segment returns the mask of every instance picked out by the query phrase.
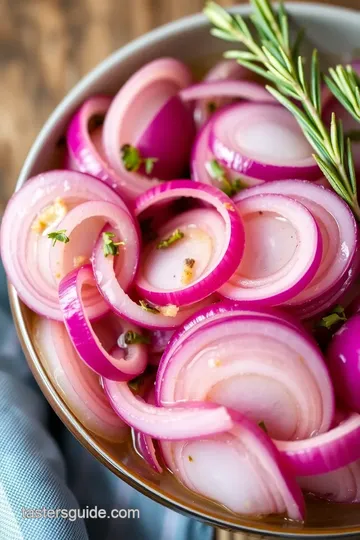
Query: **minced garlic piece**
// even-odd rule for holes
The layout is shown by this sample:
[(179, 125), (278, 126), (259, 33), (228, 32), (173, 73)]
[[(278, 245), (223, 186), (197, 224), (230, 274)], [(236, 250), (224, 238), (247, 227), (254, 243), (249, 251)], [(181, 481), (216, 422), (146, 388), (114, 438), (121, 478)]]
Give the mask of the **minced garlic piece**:
[(73, 262), (74, 268), (77, 268), (81, 266), (87, 261), (87, 257), (81, 255), (73, 258)]
[(157, 306), (161, 314), (165, 316), (171, 317), (175, 317), (177, 314), (179, 310), (179, 309), (177, 306), (169, 304), (170, 305), (164, 306)]
[(191, 258), (187, 258), (184, 262), (184, 267), (181, 279), (182, 285), (186, 285), (190, 284), (193, 278), (193, 268), (195, 264), (195, 260)]
[(225, 201), (224, 206), (228, 211), (235, 211), (235, 208), (233, 204), (228, 202), (226, 202)]
[(58, 222), (67, 214), (68, 210), (64, 200), (60, 198), (56, 198), (53, 204), (45, 208), (37, 217), (32, 224), (31, 228), (35, 233), (41, 234), (49, 227)]

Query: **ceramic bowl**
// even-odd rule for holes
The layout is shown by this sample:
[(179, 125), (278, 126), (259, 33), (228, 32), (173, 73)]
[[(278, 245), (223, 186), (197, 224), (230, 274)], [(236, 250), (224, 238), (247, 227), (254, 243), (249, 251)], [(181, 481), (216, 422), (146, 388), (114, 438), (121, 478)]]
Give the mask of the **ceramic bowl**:
[[(274, 517), (259, 520), (232, 514), (224, 508), (197, 496), (178, 483), (170, 474), (159, 478), (127, 445), (112, 445), (96, 437), (82, 426), (54, 387), (45, 371), (35, 345), (31, 331), (32, 314), (19, 300), (11, 285), (9, 291), (14, 319), (22, 345), (31, 369), (45, 396), (55, 411), (78, 440), (98, 459), (122, 479), (141, 492), (162, 504), (221, 528), (277, 536), (314, 538), (327, 537), (335, 538), (355, 535), (360, 536), (360, 505), (337, 505), (309, 500), (307, 522), (302, 525)], [(26, 160), (17, 184), (18, 189), (31, 176), (55, 166), (59, 147), (66, 126), (73, 112), (86, 98), (98, 92), (115, 92), (127, 78), (131, 74), (148, 61), (160, 56), (173, 56), (191, 64), (202, 71), (219, 57), (226, 44), (210, 36), (208, 23), (202, 15), (194, 15), (180, 20), (160, 28), (129, 44), (113, 54), (76, 85), (55, 110), (39, 134)], [(304, 26), (309, 40), (329, 56), (350, 52), (359, 45), (360, 14), (352, 11), (323, 5), (307, 4), (290, 4), (289, 10), (296, 24)], [(250, 6), (238, 6), (235, 11), (244, 15), (249, 14)]]

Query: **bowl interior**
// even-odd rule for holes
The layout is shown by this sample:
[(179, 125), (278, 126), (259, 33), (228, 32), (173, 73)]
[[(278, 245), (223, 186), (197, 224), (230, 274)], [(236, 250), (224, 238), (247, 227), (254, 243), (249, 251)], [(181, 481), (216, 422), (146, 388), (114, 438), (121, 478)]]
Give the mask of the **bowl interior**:
[[(316, 537), (322, 536), (335, 537), (355, 535), (360, 532), (360, 505), (339, 505), (309, 500), (307, 521), (304, 526), (276, 517), (272, 517), (260, 520), (236, 516), (225, 509), (193, 494), (181, 485), (169, 474), (160, 476), (150, 471), (149, 467), (131, 450), (129, 444), (113, 445), (97, 438), (83, 428), (52, 384), (43, 367), (40, 355), (33, 340), (31, 329), (32, 314), (19, 300), (11, 285), (9, 291), (14, 318), (23, 347), (31, 369), (44, 394), (56, 412), (81, 443), (116, 474), (134, 487), (161, 503), (180, 511), (188, 513), (213, 525), (236, 530), (244, 530), (279, 536)], [(64, 131), (71, 114), (85, 98), (97, 92), (115, 92), (131, 73), (151, 59), (162, 56), (172, 56), (190, 63), (196, 70), (203, 71), (217, 59), (227, 45), (210, 36), (206, 20), (201, 16), (194, 16), (176, 22), (154, 31), (123, 48), (110, 57), (78, 84), (53, 113), (38, 137), (26, 161), (19, 178), (18, 188), (32, 175), (59, 166)], [(316, 5), (292, 4), (289, 9), (294, 18), (295, 24), (306, 27), (308, 39), (324, 53), (324, 58), (333, 60), (338, 54), (350, 55), (359, 44), (360, 14), (347, 10)], [(240, 6), (235, 11), (246, 15), (249, 11), (248, 6)]]

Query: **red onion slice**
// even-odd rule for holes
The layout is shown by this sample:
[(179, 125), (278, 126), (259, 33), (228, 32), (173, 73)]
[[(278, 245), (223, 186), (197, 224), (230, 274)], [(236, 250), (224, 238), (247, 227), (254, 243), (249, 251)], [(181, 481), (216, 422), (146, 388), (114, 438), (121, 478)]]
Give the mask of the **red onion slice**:
[(345, 467), (324, 474), (298, 478), (298, 483), (304, 490), (313, 494), (320, 498), (333, 502), (344, 503), (360, 503), (360, 460), (359, 460)]
[[(2, 219), (0, 243), (2, 259), (9, 279), (26, 305), (37, 313), (56, 320), (63, 320), (59, 304), (56, 279), (50, 269), (49, 258), (53, 245), (47, 234), (59, 229), (59, 224), (68, 211), (87, 200), (107, 201), (125, 208), (124, 204), (118, 195), (107, 186), (95, 178), (78, 172), (61, 170), (43, 173), (26, 182), (22, 188), (12, 196)], [(97, 302), (86, 305), (88, 317), (92, 319), (100, 316), (108, 310), (108, 306), (96, 296)], [(70, 241), (68, 245), (68, 254), (79, 248)], [(87, 252), (80, 255), (89, 255)], [(80, 253), (74, 253), (74, 257)]]
[(148, 464), (154, 471), (161, 474), (163, 470), (157, 458), (156, 453), (155, 447), (153, 441), (151, 437), (140, 432), (132, 429), (132, 439), (135, 450)]
[(347, 204), (338, 196), (334, 192), (309, 182), (297, 180), (286, 180), (277, 182), (266, 183), (241, 192), (235, 197), (235, 203), (254, 195), (269, 193), (286, 195), (300, 202), (311, 212), (319, 227), (322, 239), (323, 254), (319, 269), (315, 276), (307, 287), (295, 297), (286, 303), (294, 309), (311, 300), (319, 300), (321, 296), (337, 284), (351, 266), (357, 246), (357, 226), (353, 215)]
[(254, 82), (233, 80), (219, 80), (217, 81), (211, 81), (200, 83), (187, 87), (180, 91), (179, 95), (183, 101), (188, 101), (208, 99), (220, 97), (226, 97), (237, 98), (252, 101), (275, 103), (275, 100), (271, 94), (262, 86)]
[[(169, 148), (171, 138), (173, 151), (167, 158), (165, 167), (171, 167), (170, 159), (175, 157), (174, 168), (178, 170), (179, 160), (174, 150), (179, 150), (179, 156), (182, 160), (189, 150), (192, 139), (191, 113), (178, 99), (169, 101), (183, 88), (191, 84), (192, 77), (189, 69), (183, 63), (171, 58), (162, 58), (148, 63), (131, 77), (120, 90), (113, 100), (105, 119), (103, 134), (104, 149), (110, 165), (129, 185), (136, 184), (146, 187), (147, 178), (138, 174), (126, 171), (122, 163), (120, 149), (125, 144), (140, 145), (145, 157), (159, 157), (155, 154), (147, 155), (154, 148), (158, 151), (156, 140), (152, 140), (154, 133), (146, 130), (156, 128), (158, 138), (167, 137), (166, 148)], [(161, 173), (161, 163), (157, 163), (154, 168), (154, 174), (157, 168)], [(174, 113), (174, 122), (169, 122), (169, 117)], [(157, 126), (150, 126), (154, 120)]]
[[(135, 277), (139, 258), (140, 246), (137, 224), (133, 218), (128, 214), (124, 217), (124, 210), (115, 204), (98, 201), (91, 201), (79, 205), (70, 211), (62, 220), (59, 225), (59, 229), (64, 229), (71, 240), (66, 244), (58, 241), (50, 253), (50, 264), (58, 284), (74, 267), (74, 261), (79, 261), (78, 267), (89, 263), (95, 246), (99, 240), (103, 243), (101, 232), (115, 234), (115, 240), (125, 242), (118, 249), (118, 254), (113, 258), (116, 277), (122, 288), (127, 289)], [(95, 295), (99, 297), (99, 290), (95, 287)]]
[(186, 487), (228, 508), (233, 512), (245, 515), (262, 515), (287, 513), (290, 518), (296, 520), (303, 520), (305, 509), (302, 494), (290, 472), (286, 468), (272, 442), (264, 432), (244, 416), (238, 414), (233, 418), (237, 420), (231, 431), (215, 437), (205, 437), (198, 441), (160, 442), (163, 455), (169, 468)]
[(100, 384), (99, 377), (83, 363), (72, 346), (65, 327), (62, 323), (57, 322), (44, 318), (36, 318), (34, 326), (34, 338), (42, 362), (53, 384), (65, 402), (85, 428), (106, 440), (117, 442), (124, 440), (128, 432), (128, 428), (114, 412), (109, 403)]
[[(158, 239), (147, 247), (142, 254), (140, 269), (137, 279), (136, 285), (140, 295), (154, 303), (160, 305), (172, 304), (177, 306), (186, 305), (202, 300), (217, 290), (226, 280), (226, 276), (231, 276), (236, 269), (242, 254), (241, 249), (234, 249), (231, 230), (231, 215), (224, 219), (220, 213), (211, 209), (196, 209), (183, 213), (170, 221), (158, 231)], [(159, 241), (170, 237), (177, 230), (183, 237), (173, 244), (165, 249), (158, 249)]]
[(224, 407), (203, 403), (188, 403), (185, 408), (173, 403), (171, 407), (163, 408), (148, 404), (134, 396), (126, 383), (111, 381), (104, 378), (103, 382), (105, 391), (116, 413), (129, 425), (135, 429), (154, 438), (171, 440), (198, 439), (211, 434), (221, 433), (231, 428), (233, 424), (231, 417)]
[(182, 336), (181, 345), (168, 347), (163, 356), (156, 380), (158, 402), (163, 406), (168, 402), (187, 400), (211, 400), (241, 412), (258, 422), (264, 422), (271, 437), (283, 440), (308, 438), (316, 433), (327, 431), (332, 423), (334, 404), (332, 385), (322, 355), (312, 339), (295, 327), (278, 319), (249, 314), (228, 316), (225, 312), (224, 318), (210, 319), (197, 331)]
[(116, 358), (105, 350), (90, 324), (84, 308), (81, 296), (83, 285), (94, 282), (94, 278), (91, 266), (88, 265), (75, 270), (66, 276), (61, 282), (59, 288), (60, 303), (66, 327), (73, 344), (82, 360), (95, 372), (109, 379), (119, 381), (127, 381), (139, 375), (145, 370), (147, 363), (147, 355), (146, 346), (139, 344), (133, 345), (123, 352), (122, 358)]
[[(163, 469), (157, 457), (156, 452), (155, 445), (153, 440), (150, 436), (138, 431), (132, 429), (132, 438), (134, 447), (136, 451), (150, 466), (154, 471), (158, 473), (162, 473)], [(152, 386), (151, 390), (147, 394), (145, 401), (150, 405), (154, 405), (155, 402), (154, 397), (154, 387)]]
[(334, 428), (327, 432), (305, 440), (293, 441), (274, 441), (280, 452), (287, 456), (288, 460), (297, 476), (317, 475), (332, 471), (348, 465), (353, 462), (360, 459), (360, 414), (353, 413)]
[(173, 306), (169, 306), (170, 314), (163, 314), (156, 309), (156, 312), (142, 307), (128, 296), (122, 288), (116, 278), (113, 263), (110, 256), (106, 258), (103, 256), (102, 243), (100, 239), (94, 251), (93, 260), (93, 269), (98, 288), (114, 313), (133, 323), (145, 328), (169, 330), (179, 326), (190, 316), (198, 310), (207, 305), (213, 301), (212, 297), (201, 302), (183, 308), (178, 310)]
[(359, 361), (360, 339), (360, 315), (354, 315), (342, 326), (334, 336), (327, 351), (328, 366), (334, 383), (335, 391), (345, 405), (346, 405), (352, 410), (360, 413), (360, 382)]
[[(226, 59), (219, 62), (212, 67), (206, 75), (204, 79), (204, 83), (224, 82), (239, 82), (249, 84), (256, 78), (255, 74), (240, 64), (235, 60), (230, 60)], [(198, 126), (204, 124), (215, 110), (220, 108), (233, 102), (232, 96), (228, 97), (215, 93), (214, 95), (202, 96), (196, 104), (194, 112), (194, 117)], [(251, 97), (241, 96), (239, 97), (252, 100), (259, 96), (261, 101), (267, 101), (271, 95), (268, 92), (266, 97), (264, 91), (258, 93), (255, 88), (251, 93)], [(254, 83), (257, 88), (260, 86), (256, 83)]]
[(230, 299), (255, 303), (262, 305), (278, 305), (290, 299), (303, 290), (309, 283), (319, 268), (322, 252), (322, 243), (317, 224), (309, 211), (300, 203), (282, 195), (272, 195), (260, 194), (238, 201), (237, 208), (245, 226), (245, 249), (243, 258), (235, 274), (218, 290), (222, 295)]
[[(193, 146), (191, 157), (191, 176), (194, 181), (212, 185), (218, 188), (222, 187), (221, 179), (212, 178), (208, 171), (208, 164), (215, 158), (209, 147), (209, 138), (213, 119), (210, 119), (202, 128), (198, 133)], [(258, 180), (245, 175), (239, 175), (227, 170), (226, 173), (227, 179), (231, 182), (239, 179), (244, 187), (249, 187), (263, 183), (263, 180)]]
[(104, 117), (108, 110), (112, 101), (112, 97), (99, 95), (100, 96), (94, 96), (85, 101), (73, 117), (69, 125), (67, 133), (67, 142), (69, 153), (69, 168), (73, 168), (89, 174), (101, 180), (108, 185), (128, 201), (132, 201), (137, 195), (149, 188), (151, 184), (150, 180), (139, 177), (139, 181), (127, 182), (125, 177), (119, 174), (110, 166), (104, 153), (101, 140), (103, 129), (101, 126), (91, 131), (91, 125), (92, 119), (99, 117)]
[(309, 180), (315, 180), (322, 176), (312, 156), (312, 149), (303, 134), (298, 124), (290, 112), (280, 105), (274, 104), (241, 103), (229, 107), (216, 114), (212, 122), (209, 140), (210, 148), (214, 155), (222, 164), (238, 173), (262, 180), (269, 181), (293, 178), (301, 178)]

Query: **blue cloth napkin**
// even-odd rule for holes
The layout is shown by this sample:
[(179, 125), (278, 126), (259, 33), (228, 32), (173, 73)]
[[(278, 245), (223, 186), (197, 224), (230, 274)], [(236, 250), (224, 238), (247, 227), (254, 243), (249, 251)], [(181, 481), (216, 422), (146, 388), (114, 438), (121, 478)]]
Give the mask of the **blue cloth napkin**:
[[(55, 417), (37, 386), (28, 368), (16, 336), (9, 309), (4, 271), (0, 263), (0, 486), (0, 540), (209, 540), (214, 536), (212, 528), (167, 509), (140, 494), (115, 476), (87, 452)], [(87, 508), (102, 508), (110, 514), (111, 509), (138, 509), (140, 517), (93, 519), (74, 518), (75, 509), (83, 510)], [(61, 516), (44, 518), (43, 508), (70, 510), (67, 518)]]

